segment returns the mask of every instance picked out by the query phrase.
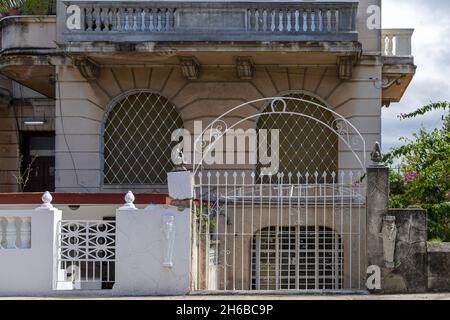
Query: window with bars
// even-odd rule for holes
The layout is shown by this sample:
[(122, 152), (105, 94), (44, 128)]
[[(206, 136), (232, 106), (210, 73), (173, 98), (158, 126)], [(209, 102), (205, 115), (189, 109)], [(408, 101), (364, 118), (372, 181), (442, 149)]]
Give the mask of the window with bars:
[(252, 262), (251, 266), (252, 278), (252, 290), (337, 290), (343, 288), (343, 250), (340, 237), (335, 231), (321, 226), (315, 227), (302, 227), (276, 227), (264, 228), (253, 237), (252, 246)]
[(110, 110), (104, 126), (104, 185), (162, 185), (167, 183), (167, 173), (173, 169), (172, 152), (176, 142), (171, 141), (172, 132), (177, 129), (183, 128), (183, 122), (175, 106), (164, 97), (156, 93), (145, 91), (138, 91), (126, 95), (117, 101)]
[[(272, 113), (272, 105), (268, 105), (264, 110), (262, 115), (258, 118), (257, 125), (258, 130), (264, 129), (268, 130), (267, 141), (260, 141), (268, 146), (268, 155), (278, 151), (271, 147), (270, 129), (279, 129), (279, 153), (278, 155), (280, 160), (278, 172), (283, 172), (286, 176), (289, 172), (295, 175), (298, 173), (304, 175), (308, 172), (311, 176), (317, 171), (321, 175), (326, 172), (330, 179), (333, 172), (337, 173), (338, 165), (338, 135), (329, 128), (336, 129), (336, 122), (333, 113), (327, 110), (324, 102), (317, 98), (306, 93), (292, 93), (284, 96), (296, 99), (285, 99), (287, 113), (282, 114)], [(283, 110), (284, 106), (282, 101), (277, 101), (273, 106), (275, 110)], [(271, 183), (277, 183), (277, 175), (273, 175)], [(261, 172), (261, 164), (258, 164), (256, 170), (258, 174)], [(263, 178), (264, 183), (268, 183), (269, 176)], [(262, 177), (258, 177), (258, 181)]]

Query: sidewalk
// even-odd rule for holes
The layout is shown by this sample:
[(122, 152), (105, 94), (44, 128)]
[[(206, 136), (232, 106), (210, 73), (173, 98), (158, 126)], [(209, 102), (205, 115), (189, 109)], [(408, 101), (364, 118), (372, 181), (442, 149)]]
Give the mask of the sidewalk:
[(248, 295), (244, 296), (240, 295), (213, 295), (209, 296), (201, 295), (177, 296), (165, 297), (97, 297), (82, 296), (62, 297), (0, 297), (0, 301), (3, 300), (78, 300), (82, 299), (99, 300), (263, 300), (342, 300), (422, 300), (450, 300), (450, 293), (440, 293), (436, 294), (420, 294), (398, 295), (294, 295)]

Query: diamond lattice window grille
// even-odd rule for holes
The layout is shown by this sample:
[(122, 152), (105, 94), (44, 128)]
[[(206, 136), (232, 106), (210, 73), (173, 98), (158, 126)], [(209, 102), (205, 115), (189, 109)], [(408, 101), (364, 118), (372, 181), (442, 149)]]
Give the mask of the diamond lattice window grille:
[(176, 143), (171, 141), (171, 135), (174, 130), (183, 128), (183, 122), (176, 108), (164, 97), (155, 93), (142, 91), (125, 96), (122, 100), (118, 101), (109, 114), (105, 124), (104, 135), (104, 183), (110, 185), (132, 184), (151, 185), (167, 184), (167, 173), (173, 169), (173, 164), (171, 158), (172, 149)]
[[(260, 116), (257, 122), (257, 130), (266, 129), (270, 132), (267, 137), (267, 141), (260, 141), (263, 143), (267, 143), (269, 155), (272, 154), (270, 131), (272, 129), (279, 129), (279, 157), (280, 161), (279, 172), (288, 175), (288, 173), (300, 173), (304, 176), (307, 172), (312, 176), (316, 172), (320, 173), (319, 178), (322, 182), (324, 172), (331, 178), (332, 172), (337, 172), (338, 166), (338, 135), (327, 127), (315, 119), (320, 120), (336, 130), (336, 125), (334, 115), (325, 108), (321, 108), (312, 103), (324, 105), (322, 101), (312, 96), (305, 93), (299, 94), (297, 93), (284, 96), (303, 100), (285, 99), (286, 107), (286, 112), (293, 112), (303, 114), (312, 118), (288, 114), (264, 114)], [(275, 102), (275, 110), (283, 110), (282, 102)], [(258, 181), (260, 181), (261, 164), (258, 164), (256, 170), (258, 174)], [(269, 104), (262, 113), (270, 113), (272, 110)], [(276, 174), (271, 177), (272, 183), (278, 183)], [(269, 177), (263, 177), (264, 184), (269, 182)]]

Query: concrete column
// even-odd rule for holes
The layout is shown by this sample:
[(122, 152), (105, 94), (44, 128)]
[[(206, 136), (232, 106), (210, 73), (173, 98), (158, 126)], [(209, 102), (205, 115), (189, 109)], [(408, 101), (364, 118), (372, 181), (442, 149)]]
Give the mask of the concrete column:
[(367, 243), (367, 266), (375, 265), (381, 267), (384, 265), (383, 241), (381, 234), (383, 223), (383, 217), (388, 214), (389, 198), (389, 170), (387, 167), (380, 165), (372, 165), (367, 170), (367, 231), (366, 235)]

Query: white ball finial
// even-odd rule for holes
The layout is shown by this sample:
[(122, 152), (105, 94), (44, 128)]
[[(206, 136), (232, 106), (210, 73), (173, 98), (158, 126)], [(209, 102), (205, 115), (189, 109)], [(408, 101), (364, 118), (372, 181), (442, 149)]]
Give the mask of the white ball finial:
[(135, 198), (134, 194), (130, 191), (129, 190), (125, 196), (125, 200), (126, 204), (133, 204), (135, 200)]
[(137, 209), (134, 204), (135, 198), (134, 194), (130, 191), (129, 190), (125, 196), (125, 205), (122, 207), (118, 209), (120, 210), (137, 210)]
[(42, 199), (43, 204), (51, 204), (51, 203), (53, 199), (53, 198), (50, 193), (51, 192), (46, 191), (43, 195), (41, 199)]
[(42, 202), (42, 204), (41, 206), (36, 209), (38, 210), (49, 210), (53, 209), (53, 207), (51, 203), (53, 200), (53, 198), (50, 192), (46, 191), (42, 196), (41, 198)]

